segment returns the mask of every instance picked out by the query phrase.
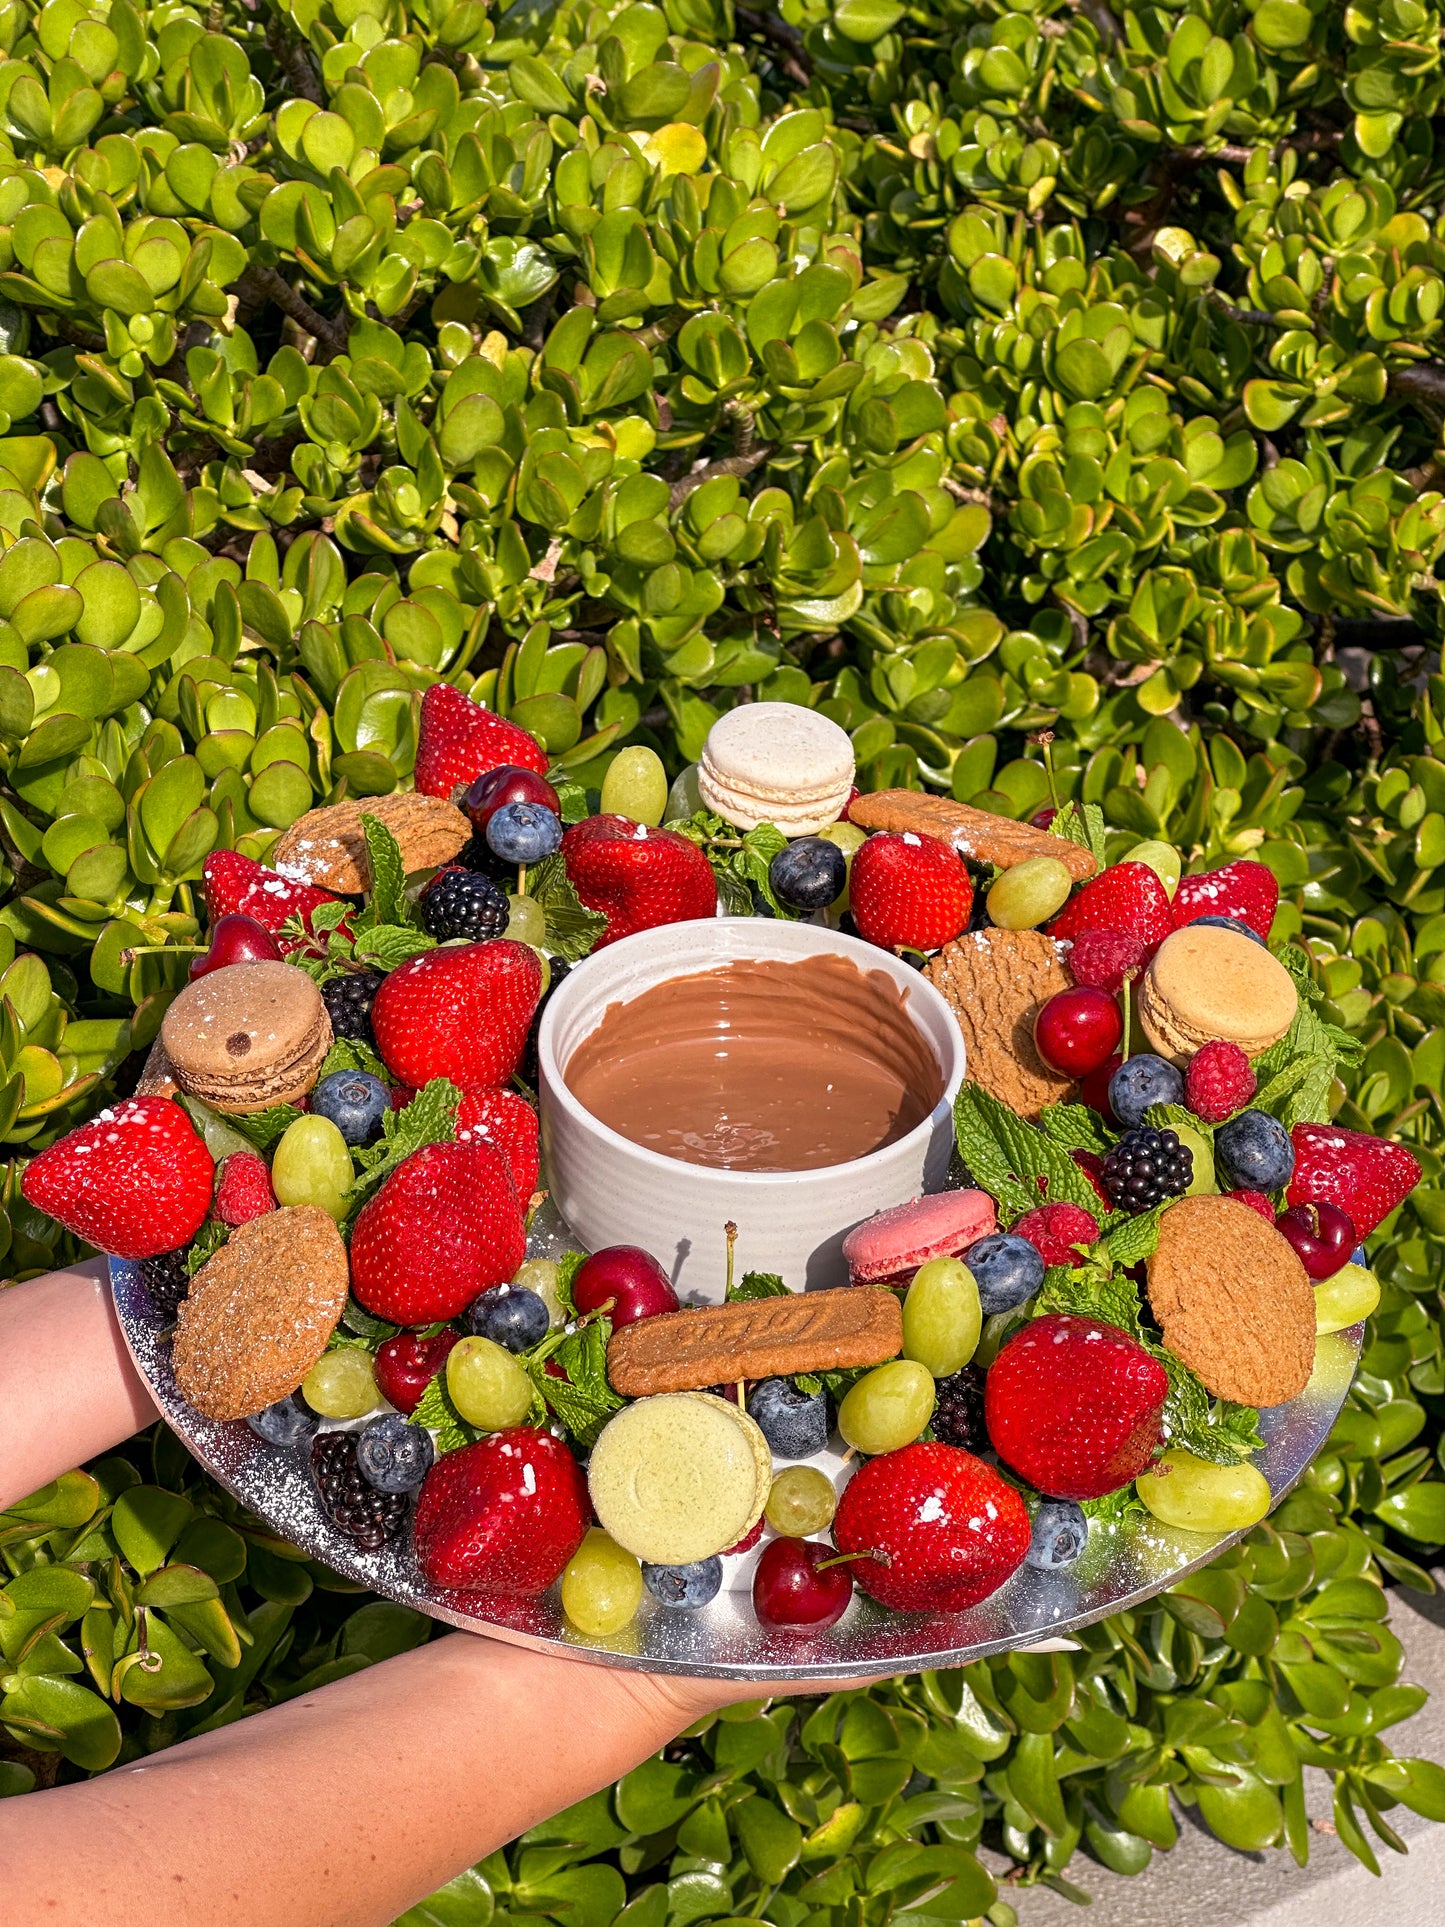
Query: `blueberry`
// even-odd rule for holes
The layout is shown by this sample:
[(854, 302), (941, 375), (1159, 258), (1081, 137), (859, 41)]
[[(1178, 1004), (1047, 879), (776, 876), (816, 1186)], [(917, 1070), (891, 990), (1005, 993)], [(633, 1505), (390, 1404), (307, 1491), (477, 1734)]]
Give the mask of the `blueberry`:
[(773, 857), (769, 869), (769, 880), (777, 898), (791, 907), (806, 911), (822, 910), (838, 899), (847, 883), (847, 860), (838, 846), (822, 838), (814, 836), (797, 839)]
[(495, 855), (508, 863), (525, 864), (536, 863), (557, 851), (561, 843), (562, 827), (559, 817), (542, 804), (521, 801), (503, 805), (489, 818), (485, 833), (487, 844)]
[(758, 1425), (772, 1451), (782, 1458), (805, 1459), (825, 1449), (828, 1437), (827, 1403), (822, 1393), (808, 1394), (784, 1377), (761, 1381), (754, 1387), (747, 1401), (747, 1411)]
[(289, 1446), (305, 1443), (318, 1431), (320, 1420), (301, 1400), (299, 1392), (290, 1395), (247, 1417), (246, 1424), (256, 1435), (271, 1444)]
[(484, 1337), (514, 1353), (526, 1352), (539, 1343), (550, 1327), (550, 1315), (546, 1303), (538, 1293), (526, 1287), (503, 1284), (484, 1292), (468, 1306), (463, 1315), (463, 1322), (470, 1333)]
[(406, 1493), (419, 1489), (437, 1456), (430, 1432), (396, 1412), (388, 1412), (367, 1425), (357, 1438), (357, 1464), (363, 1476), (372, 1487), (383, 1493)]
[(720, 1591), (722, 1580), (722, 1560), (715, 1555), (701, 1561), (681, 1566), (642, 1563), (642, 1575), (645, 1586), (662, 1605), (675, 1609), (694, 1610), (708, 1604)]
[(1035, 1245), (1025, 1238), (1009, 1233), (993, 1233), (977, 1241), (963, 1253), (963, 1262), (976, 1281), (982, 1313), (992, 1315), (1011, 1310), (1038, 1291), (1043, 1284), (1045, 1268), (1043, 1257)]
[(1244, 936), (1262, 947), (1267, 947), (1265, 939), (1254, 929), (1242, 920), (1220, 915), (1210, 915), (1191, 920), (1191, 926), (1208, 927), (1227, 929)]
[(1108, 1101), (1118, 1121), (1127, 1128), (1144, 1124), (1147, 1111), (1156, 1104), (1181, 1104), (1184, 1094), (1184, 1077), (1174, 1066), (1156, 1055), (1142, 1053), (1128, 1058), (1115, 1072), (1108, 1087)]
[(1278, 1120), (1266, 1112), (1251, 1109), (1242, 1112), (1215, 1132), (1214, 1147), (1216, 1160), (1232, 1187), (1268, 1192), (1282, 1189), (1289, 1183), (1295, 1164), (1295, 1151), (1289, 1134)]
[(1033, 1519), (1031, 1543), (1025, 1555), (1025, 1563), (1036, 1570), (1051, 1571), (1062, 1569), (1074, 1563), (1083, 1551), (1087, 1536), (1088, 1522), (1079, 1505), (1069, 1501), (1045, 1500), (1040, 1505)]
[(322, 1079), (311, 1093), (310, 1106), (312, 1112), (328, 1119), (335, 1124), (348, 1144), (358, 1146), (371, 1142), (379, 1133), (391, 1101), (387, 1087), (375, 1075), (359, 1070), (336, 1071)]

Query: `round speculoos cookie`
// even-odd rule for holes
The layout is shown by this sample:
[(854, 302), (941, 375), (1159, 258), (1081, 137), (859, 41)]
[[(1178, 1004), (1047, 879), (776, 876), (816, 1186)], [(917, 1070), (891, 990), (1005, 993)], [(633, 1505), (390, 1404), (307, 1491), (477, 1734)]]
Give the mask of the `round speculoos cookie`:
[(1316, 1337), (1314, 1293), (1302, 1263), (1284, 1237), (1250, 1207), (1224, 1197), (1203, 1195), (1180, 1199), (1161, 1215), (1158, 1247), (1147, 1263), (1148, 1296), (1167, 1348), (1193, 1369), (1213, 1396), (1252, 1406), (1270, 1408), (1300, 1395), (1313, 1371)]
[(246, 1114), (297, 1101), (312, 1089), (334, 1037), (326, 1007), (316, 984), (303, 970), (282, 961), (233, 964), (189, 983), (169, 1007), (159, 1037), (173, 1077), (181, 1089), (227, 1114)]
[(179, 1310), (173, 1349), (174, 1378), (183, 1396), (203, 1416), (221, 1421), (245, 1418), (295, 1391), (322, 1353), (346, 1306), (350, 1267), (340, 1231), (328, 1214), (315, 1206), (282, 1207), (243, 1224), (198, 1271)]

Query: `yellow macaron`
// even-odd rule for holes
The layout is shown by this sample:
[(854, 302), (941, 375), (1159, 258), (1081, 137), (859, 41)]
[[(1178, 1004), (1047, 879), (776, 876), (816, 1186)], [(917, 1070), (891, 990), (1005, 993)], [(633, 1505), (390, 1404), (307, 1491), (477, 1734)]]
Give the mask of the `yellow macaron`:
[(1169, 936), (1159, 947), (1140, 981), (1137, 1004), (1140, 1021), (1156, 1053), (1181, 1065), (1204, 1044), (1215, 1040), (1233, 1042), (1254, 1058), (1286, 1034), (1298, 1008), (1298, 992), (1287, 970), (1263, 946), (1236, 932), (1212, 926), (1188, 925)]
[(760, 1428), (743, 1410), (712, 1394), (692, 1392), (645, 1397), (623, 1408), (604, 1426), (590, 1457), (587, 1483), (599, 1523), (618, 1544), (648, 1564), (687, 1565), (728, 1549), (746, 1535), (762, 1514), (772, 1479), (772, 1456)]

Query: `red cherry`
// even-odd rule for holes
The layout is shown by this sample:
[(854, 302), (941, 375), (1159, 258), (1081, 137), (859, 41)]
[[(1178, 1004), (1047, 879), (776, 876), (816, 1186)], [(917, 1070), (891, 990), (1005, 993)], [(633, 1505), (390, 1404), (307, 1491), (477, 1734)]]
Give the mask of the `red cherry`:
[(462, 806), (477, 832), (483, 833), (492, 815), (505, 804), (522, 801), (539, 804), (560, 817), (561, 805), (556, 791), (546, 779), (534, 771), (518, 766), (503, 765), (479, 776), (471, 783), (462, 800)]
[(1108, 1057), (1102, 1065), (1082, 1078), (1079, 1089), (1079, 1100), (1097, 1111), (1109, 1124), (1117, 1123), (1108, 1099), (1108, 1088), (1114, 1073), (1123, 1061), (1121, 1053), (1115, 1052)]
[(678, 1310), (680, 1304), (660, 1263), (643, 1249), (631, 1245), (605, 1248), (591, 1256), (580, 1267), (573, 1280), (573, 1298), (579, 1313), (595, 1312), (607, 1307), (614, 1329), (644, 1318)]
[(1075, 987), (1057, 993), (1042, 1006), (1034, 1023), (1034, 1043), (1042, 1059), (1053, 1068), (1076, 1078), (1098, 1070), (1115, 1051), (1122, 1037), (1122, 1017), (1117, 1001), (1102, 991), (1086, 987)]
[(1031, 825), (1039, 829), (1046, 830), (1050, 828), (1058, 812), (1053, 805), (1041, 807), (1030, 819)]
[(1322, 1201), (1292, 1206), (1276, 1218), (1276, 1227), (1298, 1255), (1310, 1279), (1317, 1281), (1331, 1277), (1348, 1263), (1359, 1242), (1353, 1221), (1340, 1206)]
[(460, 1335), (453, 1329), (445, 1329), (428, 1339), (406, 1331), (383, 1343), (375, 1355), (374, 1371), (378, 1387), (386, 1399), (402, 1413), (409, 1416), (417, 1407), (428, 1384), (441, 1368)]
[(220, 917), (212, 928), (209, 950), (193, 959), (189, 967), (189, 979), (195, 980), (215, 970), (241, 963), (282, 960), (282, 953), (275, 936), (256, 919), (240, 913), (229, 913)]
[(768, 1631), (803, 1627), (821, 1630), (836, 1624), (848, 1607), (853, 1588), (850, 1566), (833, 1547), (819, 1542), (780, 1537), (765, 1545), (755, 1570), (752, 1589), (753, 1606), (759, 1623)]

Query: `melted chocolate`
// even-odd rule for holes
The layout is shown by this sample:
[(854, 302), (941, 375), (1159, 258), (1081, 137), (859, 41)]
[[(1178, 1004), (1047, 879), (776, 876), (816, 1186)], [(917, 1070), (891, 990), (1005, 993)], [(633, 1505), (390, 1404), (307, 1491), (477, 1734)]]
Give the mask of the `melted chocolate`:
[(931, 1049), (908, 1015), (904, 993), (881, 971), (863, 972), (845, 957), (823, 956), (796, 962), (738, 962), (665, 982), (608, 1008), (600, 1024), (573, 1053), (565, 1068), (566, 1083), (580, 1103), (606, 1126), (646, 1148), (688, 1163), (752, 1171), (807, 1170), (848, 1162), (898, 1140), (927, 1117), (943, 1093), (943, 1076)]

